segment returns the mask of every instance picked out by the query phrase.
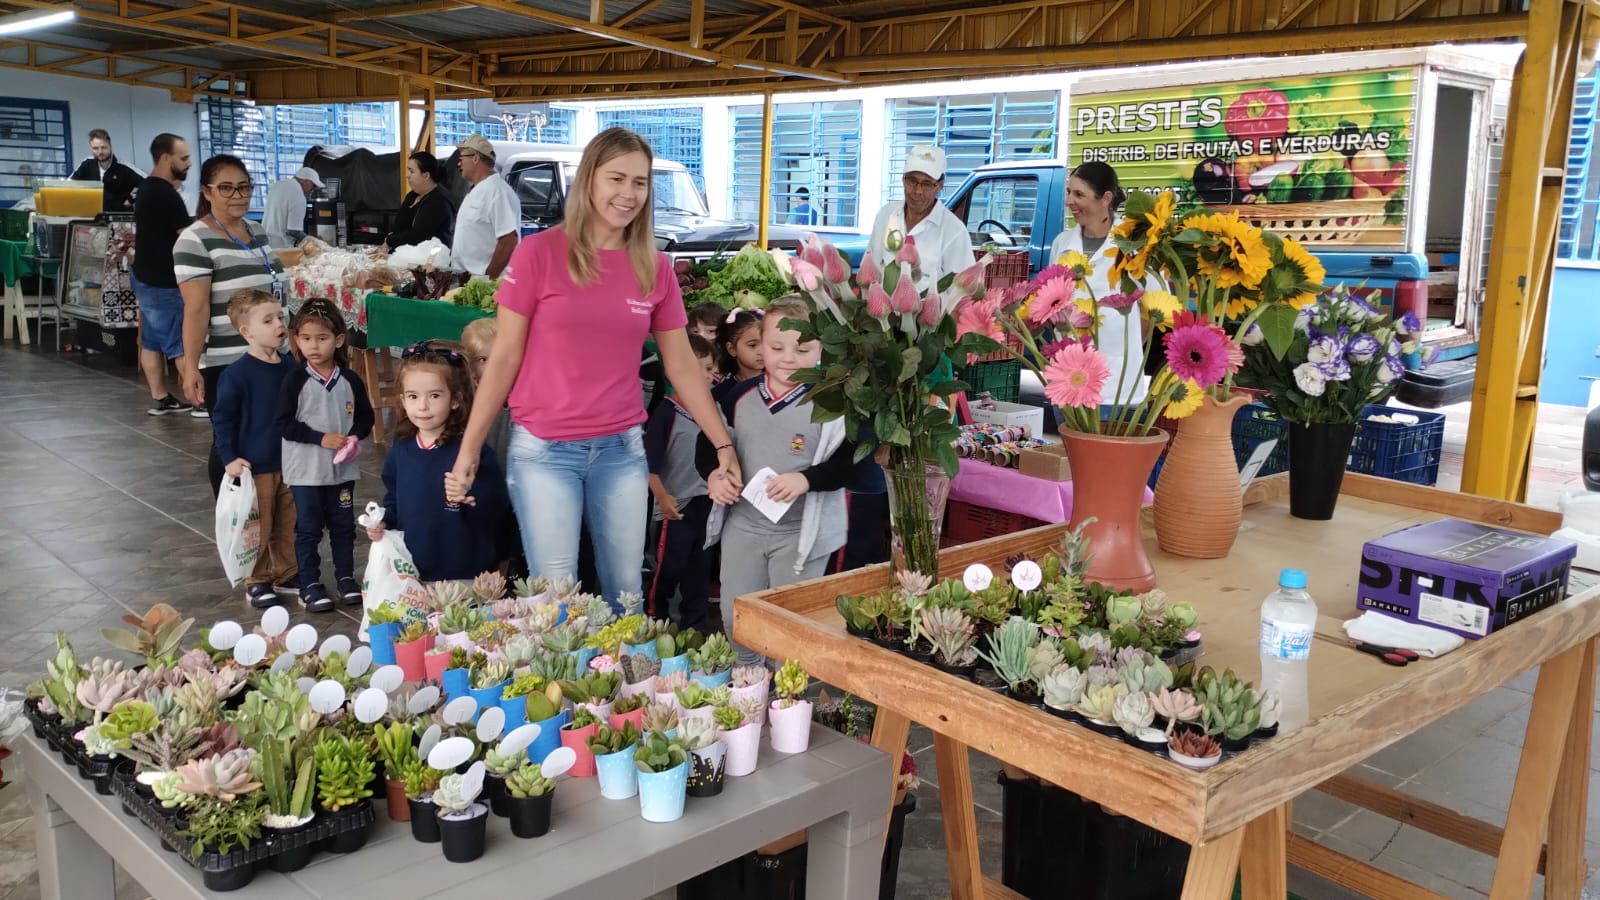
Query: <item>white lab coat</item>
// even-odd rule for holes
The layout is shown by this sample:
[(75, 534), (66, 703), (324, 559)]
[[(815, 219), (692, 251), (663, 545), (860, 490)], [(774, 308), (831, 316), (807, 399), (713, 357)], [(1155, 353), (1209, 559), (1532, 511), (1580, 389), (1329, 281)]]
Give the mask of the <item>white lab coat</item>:
[[(1116, 403), (1119, 375), (1124, 402), (1140, 402), (1147, 393), (1149, 379), (1143, 374), (1144, 352), (1141, 335), (1140, 314), (1137, 308), (1130, 309), (1127, 315), (1101, 305), (1101, 325), (1099, 329), (1099, 349), (1106, 359), (1111, 372), (1101, 391), (1102, 404)], [(1102, 255), (1114, 245), (1108, 234), (1105, 244), (1089, 257), (1093, 272), (1087, 277), (1087, 284), (1097, 299), (1113, 292), (1109, 279), (1112, 258)], [(1072, 227), (1058, 235), (1051, 245), (1048, 264), (1055, 264), (1063, 254), (1071, 251), (1084, 252), (1081, 228)], [(1166, 291), (1166, 287), (1158, 272), (1147, 271), (1144, 289)]]
[(308, 199), (298, 179), (292, 177), (273, 183), (269, 190), (261, 223), (271, 245), (280, 249), (293, 249), (305, 235), (305, 221)]
[[(931, 212), (910, 231), (919, 255), (922, 278), (915, 285), (921, 293), (933, 287), (947, 274), (956, 274), (972, 266), (975, 261), (971, 239), (965, 224), (941, 203), (936, 202)], [(869, 250), (881, 270), (895, 259), (895, 254), (887, 250), (885, 242), (891, 219), (898, 215), (901, 223), (905, 221), (903, 201), (894, 201), (881, 208), (875, 219), (870, 239)]]

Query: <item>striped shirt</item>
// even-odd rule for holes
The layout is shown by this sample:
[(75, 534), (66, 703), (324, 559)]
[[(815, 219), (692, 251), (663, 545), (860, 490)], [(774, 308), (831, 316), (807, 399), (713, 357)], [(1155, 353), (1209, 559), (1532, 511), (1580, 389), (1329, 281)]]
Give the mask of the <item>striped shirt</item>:
[(283, 280), (283, 266), (271, 249), (265, 233), (257, 223), (246, 221), (242, 224), (249, 229), (251, 247), (247, 249), (214, 226), (209, 219), (199, 219), (181, 232), (173, 248), (174, 271), (178, 285), (208, 279), (210, 283), (210, 318), (201, 367), (227, 365), (247, 353), (247, 343), (231, 323), (227, 315), (228, 302), (238, 290), (256, 288), (273, 292), (274, 284)]

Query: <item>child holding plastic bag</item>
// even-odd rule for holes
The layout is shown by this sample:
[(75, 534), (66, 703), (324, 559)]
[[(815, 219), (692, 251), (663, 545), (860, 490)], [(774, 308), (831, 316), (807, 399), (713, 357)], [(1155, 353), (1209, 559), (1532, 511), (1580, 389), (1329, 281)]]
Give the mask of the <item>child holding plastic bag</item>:
[(281, 602), (277, 591), (298, 589), (295, 549), (295, 507), (292, 494), (281, 473), (281, 436), (274, 422), (277, 401), (284, 378), (293, 367), (289, 358), (281, 352), (285, 331), (281, 304), (273, 294), (256, 288), (236, 291), (227, 307), (228, 318), (249, 346), (246, 355), (227, 366), (219, 380), (210, 418), (219, 459), (225, 461), (225, 494), (233, 495), (232, 480), (252, 480), (259, 524), (258, 553), (243, 580), (248, 601), (255, 608), (266, 608)]
[(382, 477), (385, 486), (384, 521), (366, 531), (372, 540), (380, 541), (389, 527), (403, 531), (419, 578), (424, 582), (475, 578), (481, 572), (498, 569), (502, 558), (501, 524), (510, 504), (503, 474), (492, 450), (486, 443), (481, 452), (477, 476), (464, 500), (455, 503), (446, 498), (463, 495), (451, 474), (474, 395), (465, 357), (447, 342), (435, 341), (415, 344), (403, 352), (398, 376), (406, 419), (397, 428), (395, 441), (385, 460)]

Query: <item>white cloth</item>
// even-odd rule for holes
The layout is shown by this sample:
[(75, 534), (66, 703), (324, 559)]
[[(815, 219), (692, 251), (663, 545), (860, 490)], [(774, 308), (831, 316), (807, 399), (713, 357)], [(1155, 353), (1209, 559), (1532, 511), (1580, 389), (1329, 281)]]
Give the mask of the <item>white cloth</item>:
[[(1119, 376), (1125, 403), (1141, 401), (1147, 393), (1149, 380), (1143, 373), (1144, 357), (1139, 310), (1129, 309), (1127, 315), (1101, 305), (1100, 310), (1099, 347), (1110, 369), (1110, 375), (1102, 387), (1101, 402), (1106, 405), (1116, 402)], [(1108, 279), (1112, 260), (1102, 254), (1115, 246), (1108, 235), (1105, 244), (1092, 254), (1088, 254), (1092, 272), (1085, 281), (1096, 298), (1103, 298), (1114, 291)], [(1072, 228), (1063, 232), (1052, 242), (1047, 265), (1056, 263), (1067, 252), (1085, 252), (1081, 228)], [(1144, 290), (1167, 290), (1159, 275), (1147, 272)]]
[[(948, 274), (956, 274), (972, 266), (975, 260), (971, 238), (964, 223), (941, 203), (935, 202), (932, 211), (909, 232), (919, 253), (922, 278), (915, 283), (920, 293), (936, 286), (939, 280)], [(903, 201), (895, 201), (882, 207), (875, 218), (869, 244), (869, 251), (881, 269), (894, 260), (895, 254), (887, 250), (885, 242), (891, 220), (897, 216), (902, 224), (905, 220)]]
[(475, 185), (463, 200), (457, 213), (452, 249), (457, 264), (471, 274), (485, 275), (493, 256), (495, 245), (500, 237), (518, 232), (520, 224), (520, 205), (512, 187), (498, 174), (491, 174)]
[(273, 247), (281, 249), (293, 249), (298, 243), (291, 234), (304, 234), (307, 202), (307, 197), (299, 181), (292, 177), (274, 183), (269, 190), (262, 219), (262, 225)]
[[(834, 490), (821, 492), (806, 492), (798, 548), (799, 552), (794, 571), (797, 575), (802, 573), (808, 560), (834, 552), (842, 546), (847, 533), (840, 532), (837, 546), (815, 547), (823, 517), (831, 515), (841, 522), (846, 516), (844, 490)], [(835, 419), (822, 424), (812, 465), (819, 465), (828, 459), (845, 441), (845, 428), (843, 419)]]
[(1349, 638), (1379, 646), (1411, 650), (1422, 656), (1432, 658), (1443, 655), (1461, 646), (1464, 641), (1462, 637), (1443, 630), (1399, 619), (1374, 611), (1366, 611), (1358, 618), (1345, 621), (1343, 626)]

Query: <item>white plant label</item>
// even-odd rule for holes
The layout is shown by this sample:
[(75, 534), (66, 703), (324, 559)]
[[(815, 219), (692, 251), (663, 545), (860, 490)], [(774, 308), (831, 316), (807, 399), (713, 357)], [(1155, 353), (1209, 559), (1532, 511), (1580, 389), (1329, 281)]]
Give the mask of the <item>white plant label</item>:
[(963, 576), (963, 582), (967, 589), (974, 592), (983, 590), (990, 586), (994, 579), (992, 570), (984, 564), (973, 564), (966, 569)]
[(1023, 592), (1028, 592), (1036, 589), (1042, 584), (1042, 570), (1038, 564), (1030, 560), (1026, 560), (1019, 563), (1012, 569), (1011, 578), (1013, 585)]

